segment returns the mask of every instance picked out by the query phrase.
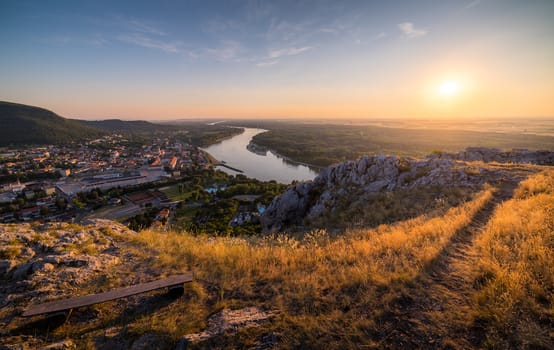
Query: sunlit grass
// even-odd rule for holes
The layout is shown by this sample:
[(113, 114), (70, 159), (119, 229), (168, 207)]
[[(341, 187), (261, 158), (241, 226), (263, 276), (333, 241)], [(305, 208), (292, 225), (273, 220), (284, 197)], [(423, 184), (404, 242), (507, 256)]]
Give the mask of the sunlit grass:
[[(444, 248), (455, 233), (470, 223), (475, 213), (491, 199), (493, 189), (484, 189), (467, 203), (451, 209), (443, 215), (429, 219), (423, 216), (393, 225), (384, 225), (372, 230), (352, 230), (336, 238), (323, 230), (313, 232), (300, 239), (287, 236), (242, 238), (194, 236), (185, 232), (160, 233), (155, 231), (144, 231), (134, 238), (135, 242), (156, 252), (155, 264), (167, 274), (192, 270), (196, 280), (200, 282), (195, 288), (210, 288), (215, 298), (204, 305), (205, 311), (198, 314), (205, 315), (222, 304), (229, 307), (254, 303), (279, 311), (280, 317), (270, 328), (287, 333), (287, 346), (343, 344), (369, 342), (371, 333), (394, 299), (406, 292), (405, 288), (413, 288), (415, 278)], [(167, 319), (157, 322), (175, 323), (174, 316), (167, 315)]]
[(533, 347), (552, 348), (554, 344), (554, 275), (554, 171), (548, 171), (537, 175), (523, 182), (516, 192), (515, 198), (503, 204), (488, 223), (485, 231), (476, 244), (476, 250), (480, 257), (479, 265), (474, 272), (479, 291), (475, 293), (477, 308), (474, 315), (476, 322), (484, 324), (487, 331), (487, 345), (496, 348), (526, 348)]

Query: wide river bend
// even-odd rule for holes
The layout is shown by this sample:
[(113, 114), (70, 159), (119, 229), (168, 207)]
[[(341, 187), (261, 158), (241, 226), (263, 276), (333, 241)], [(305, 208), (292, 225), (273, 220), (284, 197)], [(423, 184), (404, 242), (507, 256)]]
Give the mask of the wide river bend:
[[(287, 184), (295, 180), (301, 181), (310, 180), (317, 176), (317, 172), (305, 165), (301, 164), (296, 164), (276, 155), (269, 150), (264, 156), (263, 153), (254, 153), (246, 148), (254, 136), (268, 130), (253, 128), (245, 128), (243, 133), (203, 149), (209, 153), (218, 160), (231, 167), (242, 170), (244, 175), (264, 181), (275, 180), (278, 182)], [(218, 166), (217, 168), (229, 174), (236, 175), (237, 172), (222, 166)]]

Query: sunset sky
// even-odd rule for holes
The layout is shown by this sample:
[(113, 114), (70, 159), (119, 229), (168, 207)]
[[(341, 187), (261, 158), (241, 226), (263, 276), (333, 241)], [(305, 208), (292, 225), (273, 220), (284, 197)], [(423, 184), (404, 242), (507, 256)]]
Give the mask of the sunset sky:
[(244, 117), (359, 118), (538, 117), (554, 116), (554, 0), (526, 0), (347, 1), (176, 1), (44, 1), (0, 0), (0, 99), (48, 108), (65, 117), (91, 119), (114, 117), (125, 119), (164, 119), (198, 117)]

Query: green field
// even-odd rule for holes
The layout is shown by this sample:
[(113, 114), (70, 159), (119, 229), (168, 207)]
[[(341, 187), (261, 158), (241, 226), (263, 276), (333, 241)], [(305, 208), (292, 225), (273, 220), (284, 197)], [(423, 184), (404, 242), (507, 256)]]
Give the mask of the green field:
[(169, 186), (160, 188), (158, 189), (163, 192), (173, 201), (178, 201), (185, 200), (191, 197), (192, 193), (192, 192), (184, 190), (185, 191), (180, 192), (179, 189), (179, 184)]

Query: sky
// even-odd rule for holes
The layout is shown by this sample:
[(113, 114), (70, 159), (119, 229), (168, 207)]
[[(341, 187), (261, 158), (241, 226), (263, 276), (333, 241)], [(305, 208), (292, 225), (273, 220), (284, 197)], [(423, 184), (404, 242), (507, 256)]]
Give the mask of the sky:
[(50, 109), (65, 117), (87, 119), (109, 118), (159, 120), (186, 118), (449, 118), (554, 117), (554, 0), (464, 0), (310, 1), (298, 0), (202, 1), (170, 0), (148, 1), (53, 1), (0, 0), (0, 100), (35, 105)]

